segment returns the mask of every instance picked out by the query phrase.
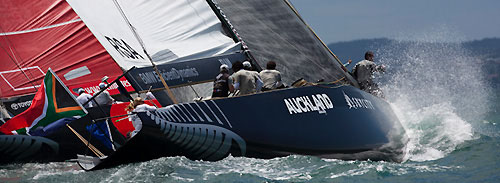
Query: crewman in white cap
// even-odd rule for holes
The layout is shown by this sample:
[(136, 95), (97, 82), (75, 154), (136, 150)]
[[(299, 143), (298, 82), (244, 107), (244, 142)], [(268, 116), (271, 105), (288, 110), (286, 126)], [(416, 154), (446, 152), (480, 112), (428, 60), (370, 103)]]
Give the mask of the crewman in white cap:
[[(112, 105), (114, 101), (114, 100), (110, 95), (108, 91), (105, 90), (97, 96), (95, 97), (95, 101), (100, 105)], [(104, 83), (100, 83), (99, 86), (101, 90), (105, 89), (106, 88), (106, 84)]]
[(229, 69), (228, 65), (224, 64), (223, 63), (220, 67), (220, 72), (216, 77), (214, 81), (212, 96), (212, 98), (219, 97), (228, 97), (230, 93), (234, 92), (234, 88), (232, 84), (232, 81), (230, 80)]
[[(78, 93), (80, 95), (76, 98), (79, 103), (83, 105), (86, 102), (91, 98), (92, 98), (92, 95), (91, 95), (87, 93), (84, 92), (86, 91), (82, 88), (78, 89)], [(86, 108), (88, 108), (93, 107), (92, 102), (89, 102), (83, 106)]]
[(256, 79), (255, 83), (256, 85), (256, 92), (260, 92), (263, 85), (263, 82), (258, 72), (252, 70), (252, 66), (250, 62), (248, 61), (244, 61), (243, 64), (243, 68), (253, 74)]
[(232, 64), (232, 69), (234, 73), (230, 77), (233, 83), (234, 89), (239, 91), (235, 92), (235, 96), (253, 94), (260, 90), (260, 87), (258, 91), (257, 89), (259, 80), (258, 74), (256, 74), (251, 71), (243, 69), (244, 65), (239, 61), (236, 62)]

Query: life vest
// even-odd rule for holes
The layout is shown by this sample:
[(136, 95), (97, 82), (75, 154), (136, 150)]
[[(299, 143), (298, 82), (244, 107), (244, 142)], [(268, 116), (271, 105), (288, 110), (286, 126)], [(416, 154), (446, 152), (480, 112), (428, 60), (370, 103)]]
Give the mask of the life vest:
[(212, 97), (227, 97), (229, 94), (229, 76), (231, 76), (227, 73), (220, 73), (216, 78), (214, 82)]

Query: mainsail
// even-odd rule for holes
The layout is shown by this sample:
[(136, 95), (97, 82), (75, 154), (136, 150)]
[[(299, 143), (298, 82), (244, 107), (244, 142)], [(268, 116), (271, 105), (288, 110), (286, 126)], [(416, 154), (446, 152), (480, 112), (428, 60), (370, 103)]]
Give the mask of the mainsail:
[(214, 0), (225, 15), (241, 38), (247, 45), (258, 64), (264, 66), (270, 60), (277, 62), (285, 83), (290, 83), (301, 77), (309, 81), (316, 81), (322, 79), (326, 81), (335, 81), (344, 78), (351, 83), (357, 83), (341, 68), (343, 67), (335, 57), (307, 25), (294, 10), (290, 3), (286, 0)]
[[(94, 92), (102, 77), (107, 76), (113, 80), (124, 72), (120, 68), (96, 39), (77, 15), (65, 1), (59, 0), (21, 1), (0, 0), (0, 45), (0, 59), (2, 63), (0, 67), (0, 99), (35, 93), (35, 87), (39, 87), (48, 68), (51, 67), (61, 78), (64, 83), (74, 92), (76, 88), (82, 87), (90, 93)], [(115, 94), (119, 92), (114, 90), (109, 93)], [(123, 79), (123, 83), (128, 86), (127, 81)]]

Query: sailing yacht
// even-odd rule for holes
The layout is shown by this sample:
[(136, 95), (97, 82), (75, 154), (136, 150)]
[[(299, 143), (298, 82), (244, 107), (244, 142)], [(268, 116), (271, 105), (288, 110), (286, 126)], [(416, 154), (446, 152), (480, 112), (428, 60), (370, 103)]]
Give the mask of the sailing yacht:
[[(164, 107), (138, 114), (143, 124), (141, 131), (118, 150), (104, 159), (81, 154), (79, 163), (85, 170), (96, 169), (122, 163), (147, 160), (163, 156), (184, 156), (194, 159), (217, 161), (230, 155), (260, 158), (270, 158), (296, 154), (317, 156), (327, 158), (402, 161), (407, 140), (405, 132), (389, 104), (384, 100), (360, 90), (356, 82), (335, 56), (304, 21), (287, 0), (266, 1), (262, 0), (235, 0), (137, 1), (85, 1), (67, 0), (72, 7), (119, 65), (125, 69), (136, 66), (126, 77), (138, 91), (151, 88)], [(308, 81), (324, 80), (328, 82), (318, 83), (235, 97), (199, 100), (191, 100), (209, 94), (212, 80), (221, 65), (249, 59), (258, 68), (269, 60), (277, 61), (285, 83), (291, 83), (300, 77)]]
[[(125, 137), (127, 130), (121, 127), (123, 123), (131, 123), (127, 116), (113, 116), (113, 111), (123, 111), (126, 104), (118, 104), (101, 108), (88, 109), (90, 115), (71, 123), (72, 129), (62, 129), (52, 137), (46, 138), (67, 149), (57, 155), (66, 159), (78, 156), (78, 163), (84, 170), (94, 170), (124, 163), (149, 160), (165, 156), (185, 156), (191, 159), (217, 161), (230, 155), (258, 158), (274, 158), (293, 154), (319, 156), (323, 158), (402, 161), (408, 137), (389, 104), (385, 100), (360, 90), (356, 81), (347, 70), (305, 22), (287, 0), (180, 0), (149, 1), (91, 0), (83, 1), (67, 0), (71, 8), (63, 1), (52, 0), (44, 7), (51, 12), (55, 8), (64, 15), (64, 21), (54, 24), (76, 26), (77, 30), (63, 35), (62, 41), (70, 41), (80, 31), (88, 35), (77, 39), (83, 41), (68, 48), (56, 42), (53, 46), (41, 48), (43, 53), (50, 53), (55, 47), (65, 51), (73, 50), (76, 54), (85, 51), (91, 52), (82, 60), (69, 57), (49, 57), (65, 60), (56, 64), (76, 62), (75, 68), (62, 66), (53, 70), (60, 74), (72, 73), (63, 82), (68, 83), (70, 89), (77, 88), (69, 78), (79, 78), (72, 81), (97, 81), (105, 75), (116, 78), (125, 71), (127, 86), (140, 93), (152, 91), (162, 106), (154, 111), (136, 113), (144, 124), (138, 134), (130, 138)], [(276, 62), (284, 83), (292, 83), (300, 78), (306, 81), (326, 81), (292, 86), (287, 88), (228, 98), (209, 98), (213, 80), (222, 64), (231, 66), (233, 62), (248, 60), (260, 71), (260, 66), (271, 60)], [(110, 148), (102, 141), (95, 139), (87, 127), (95, 122), (112, 118), (109, 132)], [(21, 86), (39, 83), (15, 64), (8, 69), (15, 70)], [(37, 60), (43, 56), (22, 57), (25, 66), (37, 65)], [(30, 45), (27, 43), (15, 43), (15, 37), (7, 37), (9, 42), (1, 45)], [(95, 65), (83, 67), (79, 65), (91, 63), (98, 55), (106, 58), (97, 60)], [(96, 50), (88, 50), (87, 45), (94, 45)], [(3, 31), (3, 36), (17, 31)], [(58, 33), (65, 33), (69, 30), (53, 30)], [(55, 64), (49, 59), (45, 65)], [(47, 31), (54, 26), (46, 26)]]

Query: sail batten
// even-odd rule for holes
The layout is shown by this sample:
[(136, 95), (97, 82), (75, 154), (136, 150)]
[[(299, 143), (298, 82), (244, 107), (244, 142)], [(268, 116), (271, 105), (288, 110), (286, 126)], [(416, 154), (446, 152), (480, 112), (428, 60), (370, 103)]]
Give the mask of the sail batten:
[(35, 28), (24, 30), (15, 31), (11, 32), (0, 32), (0, 36), (12, 35), (19, 34), (27, 33), (44, 30), (47, 29), (58, 27), (73, 23), (82, 21), (82, 20), (78, 18), (73, 20), (61, 23), (47, 26), (43, 27)]

